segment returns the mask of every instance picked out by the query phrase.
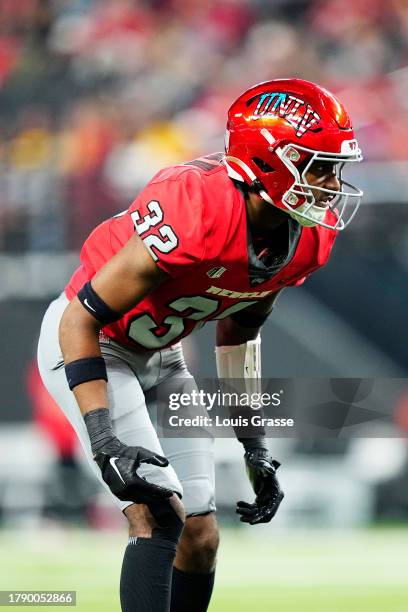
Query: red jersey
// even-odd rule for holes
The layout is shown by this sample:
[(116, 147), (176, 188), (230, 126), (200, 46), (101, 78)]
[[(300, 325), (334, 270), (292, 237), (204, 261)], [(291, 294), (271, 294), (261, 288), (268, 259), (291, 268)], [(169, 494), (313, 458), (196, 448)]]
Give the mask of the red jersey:
[(117, 342), (131, 347), (136, 351), (161, 349), (170, 346), (200, 327), (208, 320), (222, 319), (287, 286), (301, 284), (308, 274), (327, 263), (336, 235), (335, 231), (319, 226), (309, 228), (301, 226), (289, 216), (286, 230), (279, 229), (280, 250), (276, 251), (273, 240), (256, 256), (256, 245), (251, 236), (247, 219), (245, 199), (242, 192), (228, 176), (220, 153), (161, 170), (148, 184), (127, 210), (97, 226), (85, 242), (81, 251), (81, 263), (65, 289), (67, 297), (71, 300), (83, 286), (137, 231), (158, 266), (167, 273), (168, 278), (119, 320), (104, 327), (103, 332)]

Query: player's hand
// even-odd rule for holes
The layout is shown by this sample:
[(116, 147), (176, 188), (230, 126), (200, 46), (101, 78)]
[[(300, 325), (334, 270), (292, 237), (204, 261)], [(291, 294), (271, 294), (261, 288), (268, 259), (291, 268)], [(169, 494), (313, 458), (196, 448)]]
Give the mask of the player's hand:
[(149, 502), (167, 499), (174, 495), (172, 490), (150, 483), (144, 478), (138, 475), (137, 470), (143, 462), (160, 467), (166, 467), (169, 463), (166, 458), (142, 447), (136, 446), (127, 446), (114, 437), (103, 445), (94, 455), (94, 459), (101, 470), (103, 479), (115, 495), (121, 500), (149, 504)]
[(144, 478), (138, 475), (137, 471), (142, 463), (148, 463), (160, 467), (166, 467), (169, 463), (166, 458), (139, 446), (128, 446), (122, 443), (116, 436), (113, 429), (109, 408), (101, 407), (89, 411), (83, 416), (90, 440), (93, 456), (101, 471), (103, 479), (113, 493), (120, 499), (124, 501), (132, 501), (149, 505), (151, 502), (170, 498), (173, 494), (172, 490), (150, 483)]
[(269, 522), (275, 515), (284, 496), (276, 476), (276, 471), (280, 465), (279, 461), (274, 460), (269, 452), (266, 448), (255, 448), (246, 452), (244, 456), (248, 476), (252, 485), (255, 495), (255, 502), (251, 504), (243, 501), (238, 501), (236, 509), (236, 513), (240, 515), (241, 521), (252, 525)]

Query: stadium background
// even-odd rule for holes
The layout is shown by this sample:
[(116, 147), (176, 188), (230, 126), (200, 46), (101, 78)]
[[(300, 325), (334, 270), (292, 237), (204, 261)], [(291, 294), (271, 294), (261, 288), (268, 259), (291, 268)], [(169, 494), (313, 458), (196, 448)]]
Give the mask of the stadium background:
[[(357, 217), (337, 242), (330, 264), (299, 288), (285, 291), (263, 333), (264, 376), (276, 377), (407, 377), (408, 239), (408, 3), (404, 0), (328, 0), (324, 2), (300, 0), (0, 0), (0, 311), (1, 315), (0, 486), (0, 589), (77, 589), (79, 610), (115, 610), (121, 552), (126, 538), (123, 522), (88, 476), (72, 436), (42, 388), (33, 362), (40, 321), (48, 302), (61, 291), (76, 262), (80, 244), (96, 223), (124, 209), (159, 167), (221, 149), (227, 107), (239, 93), (253, 83), (281, 76), (297, 76), (316, 81), (337, 92), (351, 112), (366, 162), (353, 170), (353, 179), (367, 194)], [(217, 588), (212, 611), (264, 610), (330, 612), (344, 611), (397, 612), (408, 610), (406, 577), (408, 533), (405, 528), (408, 515), (407, 395), (388, 409), (397, 416), (395, 427), (379, 430), (376, 438), (312, 443), (276, 440), (275, 453), (285, 463), (281, 473), (287, 495), (274, 525), (238, 529), (231, 502), (249, 493), (243, 473), (239, 446), (233, 441), (217, 441), (218, 502), (224, 531)], [(192, 371), (203, 376), (214, 375), (212, 325), (185, 342), (185, 352)]]

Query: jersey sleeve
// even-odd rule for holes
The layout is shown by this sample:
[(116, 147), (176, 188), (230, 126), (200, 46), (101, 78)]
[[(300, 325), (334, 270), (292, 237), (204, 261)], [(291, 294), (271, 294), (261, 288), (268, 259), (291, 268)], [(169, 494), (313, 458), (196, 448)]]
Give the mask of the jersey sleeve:
[(153, 179), (139, 195), (128, 210), (136, 230), (157, 265), (170, 276), (174, 278), (190, 273), (202, 260), (205, 250), (205, 240), (203, 220), (203, 192), (200, 176), (193, 171), (187, 170), (177, 176), (167, 175), (162, 173), (159, 180)]
[(299, 286), (303, 284), (305, 284), (304, 283), (308, 277), (308, 275), (302, 277), (301, 278), (296, 280), (293, 284), (293, 286)]

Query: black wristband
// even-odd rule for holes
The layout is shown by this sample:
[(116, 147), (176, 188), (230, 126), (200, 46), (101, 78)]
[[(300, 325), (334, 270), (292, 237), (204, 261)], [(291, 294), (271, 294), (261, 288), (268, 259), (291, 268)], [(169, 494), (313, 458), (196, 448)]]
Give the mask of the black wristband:
[(109, 408), (98, 408), (90, 411), (84, 415), (84, 421), (86, 425), (91, 444), (92, 450), (94, 454), (108, 442), (116, 437), (113, 431)]
[(102, 379), (106, 381), (108, 380), (106, 366), (103, 357), (87, 357), (89, 358), (84, 358), (73, 361), (65, 365), (65, 371), (70, 391), (78, 385), (88, 381)]
[(269, 450), (268, 446), (266, 442), (266, 438), (263, 436), (252, 438), (237, 438), (243, 444), (245, 452), (248, 452), (252, 450), (262, 448), (266, 450)]
[(230, 406), (229, 411), (230, 417), (238, 423), (232, 427), (238, 440), (248, 439), (249, 440), (258, 440), (264, 438), (266, 432), (263, 424), (254, 424), (252, 420), (253, 416), (257, 414), (262, 416), (263, 414), (261, 410), (254, 411), (254, 409), (249, 406)]
[(81, 289), (78, 293), (77, 296), (84, 308), (96, 319), (104, 326), (116, 321), (123, 316), (109, 307), (96, 292), (93, 288), (89, 280)]

